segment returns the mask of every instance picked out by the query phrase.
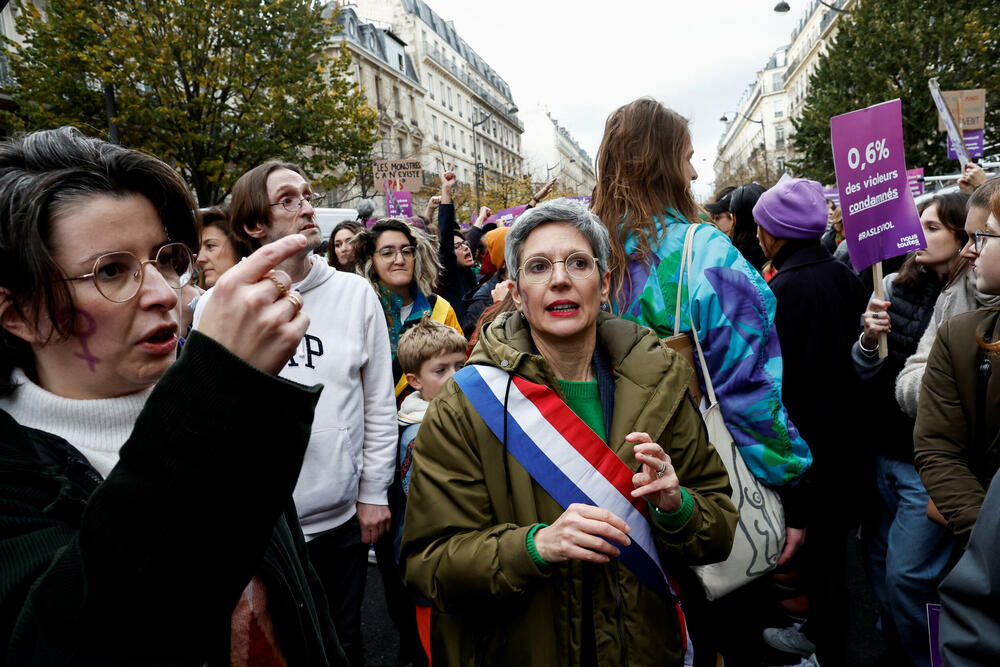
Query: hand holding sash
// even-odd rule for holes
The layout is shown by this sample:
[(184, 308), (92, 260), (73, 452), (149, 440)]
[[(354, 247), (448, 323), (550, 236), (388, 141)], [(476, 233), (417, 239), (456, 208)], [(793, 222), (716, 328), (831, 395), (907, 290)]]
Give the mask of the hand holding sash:
[(634, 432), (626, 436), (626, 441), (636, 443), (634, 450), (636, 458), (642, 465), (641, 470), (632, 477), (635, 488), (631, 493), (633, 498), (644, 497), (658, 509), (663, 512), (674, 512), (680, 507), (682, 499), (679, 482), (670, 458), (658, 444), (653, 441), (647, 433)]
[(575, 503), (570, 505), (553, 524), (537, 531), (534, 536), (535, 547), (540, 557), (550, 564), (568, 561), (573, 559), (597, 563), (608, 563), (612, 557), (618, 557), (619, 551), (611, 542), (627, 546), (631, 543), (627, 535), (630, 529), (625, 521), (610, 511), (589, 505)]

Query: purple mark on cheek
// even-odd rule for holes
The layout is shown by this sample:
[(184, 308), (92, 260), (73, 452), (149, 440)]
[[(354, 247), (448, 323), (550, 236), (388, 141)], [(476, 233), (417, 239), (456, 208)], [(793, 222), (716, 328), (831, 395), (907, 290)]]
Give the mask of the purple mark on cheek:
[(87, 339), (95, 334), (97, 330), (97, 324), (93, 316), (86, 311), (82, 310), (77, 310), (77, 315), (88, 324), (86, 330), (79, 330), (74, 334), (80, 342), (83, 353), (76, 352), (74, 355), (86, 361), (90, 371), (94, 373), (96, 365), (101, 361), (89, 351)]

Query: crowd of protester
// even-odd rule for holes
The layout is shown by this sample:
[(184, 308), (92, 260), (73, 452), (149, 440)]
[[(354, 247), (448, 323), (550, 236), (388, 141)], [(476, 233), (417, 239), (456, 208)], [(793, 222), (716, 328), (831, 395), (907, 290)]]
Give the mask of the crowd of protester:
[[(589, 207), (570, 199), (547, 200), (555, 180), (543, 184), (511, 225), (497, 225), (483, 206), (463, 230), (453, 198), (458, 179), (448, 171), (420, 217), (371, 219), (370, 201), (332, 230), (326, 247), (314, 211), (323, 199), (299, 165), (271, 160), (240, 176), (227, 203), (199, 210), (176, 172), (158, 159), (63, 128), (27, 134), (0, 150), (0, 386), (0, 639), (4, 664), (365, 665), (361, 614), (371, 549), (377, 562), (403, 665), (845, 665), (854, 601), (848, 595), (849, 545), (858, 540), (878, 611), (886, 665), (932, 665), (928, 604), (941, 604), (938, 646), (947, 665), (1000, 663), (1000, 592), (997, 388), (990, 372), (1000, 347), (1000, 186), (973, 164), (963, 171), (960, 193), (930, 196), (918, 209), (927, 247), (890, 263), (879, 298), (850, 261), (841, 212), (815, 181), (785, 178), (769, 189), (749, 182), (724, 188), (702, 209), (692, 197), (692, 145), (687, 120), (654, 99), (640, 97), (609, 115), (597, 157), (597, 182)], [(710, 441), (705, 420), (714, 400), (752, 481), (775, 492), (784, 518), (766, 570), (718, 596), (702, 585), (698, 567), (727, 560), (742, 526), (743, 486)], [(675, 340), (696, 340), (695, 369), (674, 347)]]

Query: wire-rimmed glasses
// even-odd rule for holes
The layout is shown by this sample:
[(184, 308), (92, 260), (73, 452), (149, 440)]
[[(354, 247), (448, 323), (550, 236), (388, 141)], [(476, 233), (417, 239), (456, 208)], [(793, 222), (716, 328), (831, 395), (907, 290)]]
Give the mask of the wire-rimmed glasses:
[(326, 194), (314, 193), (300, 197), (283, 197), (280, 201), (267, 204), (271, 207), (280, 205), (286, 212), (294, 213), (300, 210), (304, 202), (308, 201), (314, 207), (321, 203), (326, 198)]
[(192, 279), (194, 266), (193, 257), (187, 246), (182, 243), (169, 243), (159, 248), (153, 260), (140, 260), (129, 251), (116, 251), (99, 256), (95, 261), (92, 272), (81, 276), (67, 277), (67, 281), (91, 279), (100, 294), (110, 301), (123, 304), (133, 298), (141, 288), (145, 276), (144, 265), (153, 263), (166, 283), (175, 290), (186, 286)]
[(583, 280), (590, 277), (597, 268), (597, 258), (583, 251), (579, 251), (570, 254), (563, 260), (552, 261), (545, 257), (539, 256), (527, 258), (518, 269), (528, 283), (543, 284), (549, 282), (555, 264), (562, 263), (568, 275), (575, 280)]

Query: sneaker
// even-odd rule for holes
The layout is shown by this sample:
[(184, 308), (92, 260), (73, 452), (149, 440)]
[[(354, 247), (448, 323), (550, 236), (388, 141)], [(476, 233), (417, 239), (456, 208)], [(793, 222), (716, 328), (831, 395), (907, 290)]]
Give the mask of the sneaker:
[(813, 653), (808, 657), (803, 659), (799, 662), (793, 665), (783, 666), (784, 667), (819, 667), (819, 663), (815, 653)]
[(815, 654), (816, 648), (815, 644), (806, 637), (799, 629), (802, 624), (794, 624), (789, 628), (768, 628), (763, 631), (763, 639), (769, 646), (782, 652), (798, 655), (804, 658), (809, 658)]

